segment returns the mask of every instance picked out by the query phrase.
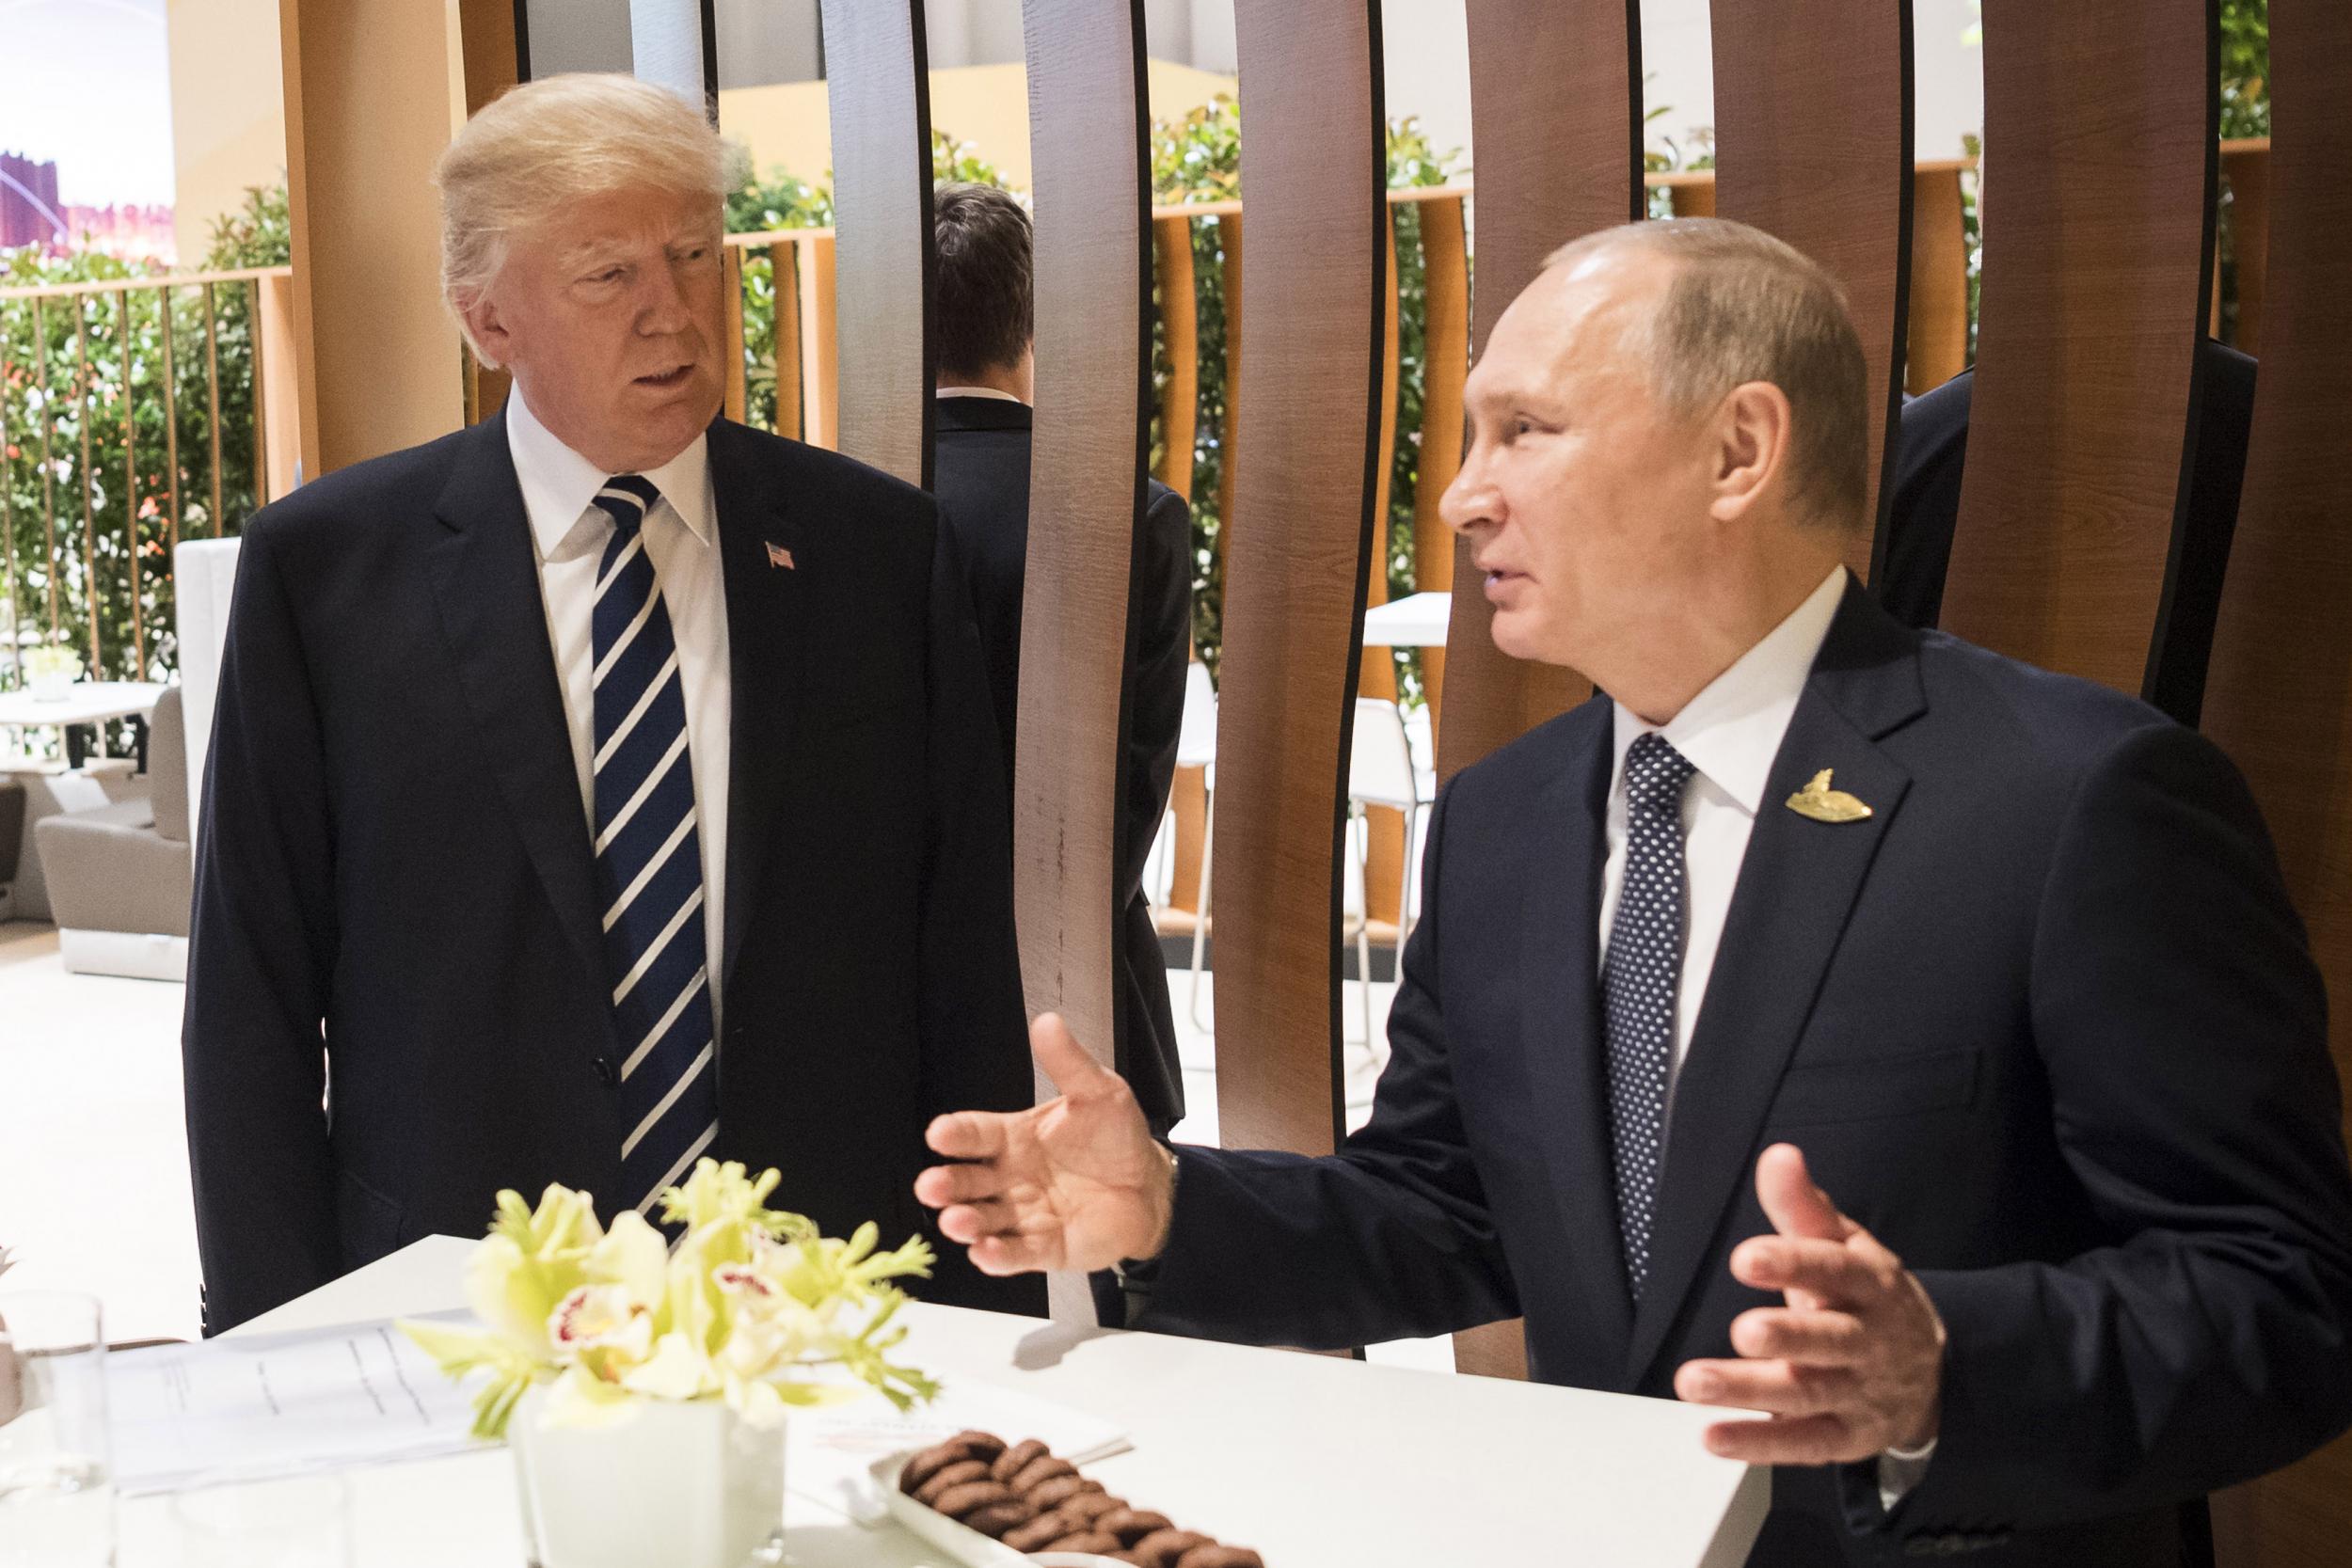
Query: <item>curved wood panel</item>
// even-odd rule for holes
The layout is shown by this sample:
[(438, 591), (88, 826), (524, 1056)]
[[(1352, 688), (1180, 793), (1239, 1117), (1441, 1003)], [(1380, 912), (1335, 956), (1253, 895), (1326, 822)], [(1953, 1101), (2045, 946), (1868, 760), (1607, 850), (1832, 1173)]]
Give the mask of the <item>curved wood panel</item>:
[[(1477, 259), (1472, 294), (1474, 344), (1482, 347), (1498, 315), (1537, 274), (1549, 253), (1581, 235), (1642, 217), (1645, 202), (1640, 152), (1641, 81), (1639, 0), (1467, 0), (1473, 132), (1477, 156)], [(1447, 655), (1446, 721), (1438, 736), (1438, 774), (1449, 776), (1589, 694), (1590, 685), (1572, 672), (1507, 658), (1490, 641), (1491, 610), (1464, 546), (1457, 541)]]
[(932, 415), (930, 276), (934, 252), (927, 59), (922, 0), (822, 0), (821, 20), (829, 97), (837, 256), (838, 451), (928, 488)]
[(1377, 0), (1237, 0), (1245, 192), (1252, 207), (1242, 355), (1250, 370), (1248, 458), (1235, 476), (1238, 528), (1227, 546), (1215, 842), (1219, 1118), (1227, 1144), (1322, 1153), (1335, 1147), (1342, 1117), (1337, 1078), (1339, 877), (1343, 782), (1357, 671), (1380, 417), (1385, 158)]
[(1171, 373), (1162, 411), (1163, 456), (1155, 476), (1185, 498), (1190, 498), (1197, 438), (1199, 355), (1196, 277), (1190, 219), (1180, 215), (1155, 219), (1152, 226), (1156, 260), (1157, 309)]
[(2185, 504), (2196, 344), (2202, 334), (2213, 200), (2215, 67), (2210, 0), (1987, 0), (1985, 43), (1986, 144), (2003, 177), (1987, 207), (1987, 249), (1968, 458), (1942, 612), (1944, 629), (2006, 654), (2137, 694), (2153, 693), (2165, 654), (2162, 613)]
[(1942, 163), (1921, 166), (1915, 171), (1904, 372), (1906, 389), (1915, 396), (1935, 388), (1965, 370), (1968, 362), (1968, 277), (1962, 181), (1965, 164)]
[[(1422, 592), (1451, 592), (1454, 579), (1454, 542), (1441, 517), (1439, 499), (1458, 473), (1462, 455), (1463, 393), (1469, 364), (1470, 277), (1464, 198), (1456, 196), (1422, 202), (1420, 210), (1424, 276), (1424, 379), (1414, 509), (1414, 540), (1417, 586)], [(1423, 682), (1434, 727), (1441, 729), (1447, 649), (1435, 643), (1422, 649)]]
[[(2273, 0), (2270, 20), (2275, 124), (2267, 241), (2265, 354), (2260, 371), (2242, 499), (2204, 697), (2203, 726), (2246, 772), (2276, 841), (2280, 862), (2332, 996), (2331, 1043), (2340, 1075), (2352, 1081), (2352, 519), (2324, 455), (2340, 448), (2343, 410), (2352, 406), (2352, 294), (2343, 287), (2344, 259), (2352, 247), (2352, 12), (2336, 0)], [(2217, 1558), (2222, 1568), (2314, 1568), (2338, 1562), (2352, 1532), (2352, 1439), (2341, 1439), (2310, 1461), (2215, 1499)]]
[(1718, 213), (1773, 233), (1820, 263), (1843, 284), (1870, 372), (1869, 450), (1877, 458), (1866, 492), (1871, 532), (1853, 536), (1847, 552), (1849, 568), (1867, 578), (1883, 513), (1883, 479), (1892, 463), (1902, 388), (1912, 220), (1912, 8), (1909, 0), (1855, 6), (1849, 0), (1713, 0), (1713, 56), (1735, 67), (1716, 74)]
[[(1123, 927), (1116, 864), (1126, 750), (1120, 741), (1134, 674), (1125, 657), (1152, 400), (1150, 315), (1152, 255), (1147, 166), (1148, 110), (1142, 0), (1024, 0), (1035, 206), (1036, 409), (1022, 641), (1014, 820), (1016, 916), (1028, 1011), (1057, 1011), (1106, 1066), (1115, 1066), (1115, 975)], [(1064, 1323), (1096, 1321), (1086, 1279), (1073, 1275), (1051, 1280), (1054, 1316)]]

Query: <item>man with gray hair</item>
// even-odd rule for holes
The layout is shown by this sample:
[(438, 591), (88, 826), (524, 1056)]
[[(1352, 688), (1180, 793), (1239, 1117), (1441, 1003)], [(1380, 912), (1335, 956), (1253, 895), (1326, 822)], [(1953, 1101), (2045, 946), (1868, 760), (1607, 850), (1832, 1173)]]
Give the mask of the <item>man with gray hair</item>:
[(1778, 1468), (1754, 1564), (1796, 1568), (1964, 1553), (1984, 1563), (2141, 1565), (2183, 1560), (2199, 1495), (2292, 1462), (2352, 1422), (2352, 1204), (2320, 984), (2250, 796), (2215, 747), (2135, 701), (1897, 624), (1839, 563), (1865, 517), (1867, 376), (1860, 343), (1832, 280), (1787, 245), (1740, 225), (1690, 219), (1614, 230), (1565, 248), (1499, 320), (1466, 391), (1472, 442), (1443, 515), (1470, 544), (1503, 652), (1587, 673), (1603, 693), (1454, 777), (1433, 810), (1419, 924), (1389, 1023), (1392, 1053), (1369, 1123), (1328, 1159), (1155, 1145), (1127, 1089), (1045, 1016), (1031, 1044), (1063, 1096), (1035, 1110), (943, 1117), (917, 1191), (988, 1272), (1124, 1266), (1143, 1327), (1321, 1349), (1440, 1333), (1523, 1315), (1530, 1373), (1546, 1381), (1767, 1413), (1707, 1429), (1712, 1452)]
[[(897, 1238), (928, 1221), (910, 1193), (929, 1116), (975, 1099), (1009, 1111), (1032, 1097), (1011, 922), (1008, 813), (961, 579), (929, 497), (851, 461), (723, 420), (723, 225), (729, 151), (693, 106), (629, 77), (580, 75), (520, 87), (473, 118), (441, 160), (446, 294), (478, 356), (514, 378), (503, 411), (466, 432), (322, 477), (246, 526), (204, 798), (184, 1038), (186, 1105), (210, 1332), (221, 1330), (429, 1233), (479, 1231), (501, 1189), (586, 1188), (603, 1214), (646, 1210), (703, 1155), (784, 1171), (776, 1200), (840, 1234), (869, 1219)], [(969, 1305), (1041, 1308), (1036, 1281), (1009, 1292), (949, 1257), (927, 1294)]]

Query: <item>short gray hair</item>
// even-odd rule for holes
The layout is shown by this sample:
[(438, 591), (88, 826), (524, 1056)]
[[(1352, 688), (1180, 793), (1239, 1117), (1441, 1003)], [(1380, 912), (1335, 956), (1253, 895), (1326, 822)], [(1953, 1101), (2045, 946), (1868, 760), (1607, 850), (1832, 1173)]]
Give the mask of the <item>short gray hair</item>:
[(708, 199), (719, 210), (742, 173), (741, 150), (722, 138), (695, 106), (666, 89), (620, 73), (577, 73), (553, 76), (514, 87), (472, 117), (444, 152), (434, 173), (442, 206), (442, 283), (445, 298), (460, 314), (496, 277), (513, 237), (582, 198), (639, 186)]
[(1788, 471), (1792, 501), (1826, 525), (1859, 528), (1864, 523), (1868, 467), (1868, 374), (1863, 347), (1840, 286), (1821, 266), (1777, 238), (1742, 224), (1710, 217), (1629, 223), (1587, 236), (1552, 252), (1545, 267), (1570, 264), (1605, 250), (1634, 248), (1669, 260), (1677, 267), (1661, 303), (1628, 346), (1645, 355), (1653, 394), (1669, 409), (1692, 414), (1713, 405), (1743, 383), (1762, 382), (1780, 388), (1791, 405), (1793, 430)]

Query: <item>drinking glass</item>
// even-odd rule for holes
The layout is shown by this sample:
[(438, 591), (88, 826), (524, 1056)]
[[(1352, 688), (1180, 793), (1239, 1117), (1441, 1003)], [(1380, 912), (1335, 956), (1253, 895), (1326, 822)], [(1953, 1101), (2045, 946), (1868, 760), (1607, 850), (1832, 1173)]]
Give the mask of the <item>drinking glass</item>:
[(0, 1568), (109, 1568), (116, 1559), (115, 1497), (109, 1462), (105, 1350), (100, 1303), (90, 1295), (59, 1291), (0, 1292)]
[(200, 1486), (176, 1495), (171, 1505), (181, 1543), (183, 1568), (348, 1568), (351, 1561), (350, 1488), (342, 1477), (333, 1473)]

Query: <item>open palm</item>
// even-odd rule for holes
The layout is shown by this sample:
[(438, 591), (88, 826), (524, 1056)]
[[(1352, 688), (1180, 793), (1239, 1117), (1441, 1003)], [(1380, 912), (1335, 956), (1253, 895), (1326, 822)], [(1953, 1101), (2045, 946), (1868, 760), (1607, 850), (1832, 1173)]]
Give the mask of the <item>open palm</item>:
[(1124, 1081), (1096, 1063), (1056, 1015), (1046, 1014), (1031, 1025), (1032, 1051), (1038, 1065), (1061, 1093), (1043, 1104), (1017, 1113), (958, 1112), (936, 1118), (926, 1134), (931, 1149), (963, 1163), (927, 1168), (915, 1182), (916, 1196), (941, 1212), (943, 1233), (969, 1246), (974, 1265), (992, 1275), (1059, 1270), (1092, 1271), (1154, 1254), (1163, 1243), (1172, 1197), (1172, 1172)]

